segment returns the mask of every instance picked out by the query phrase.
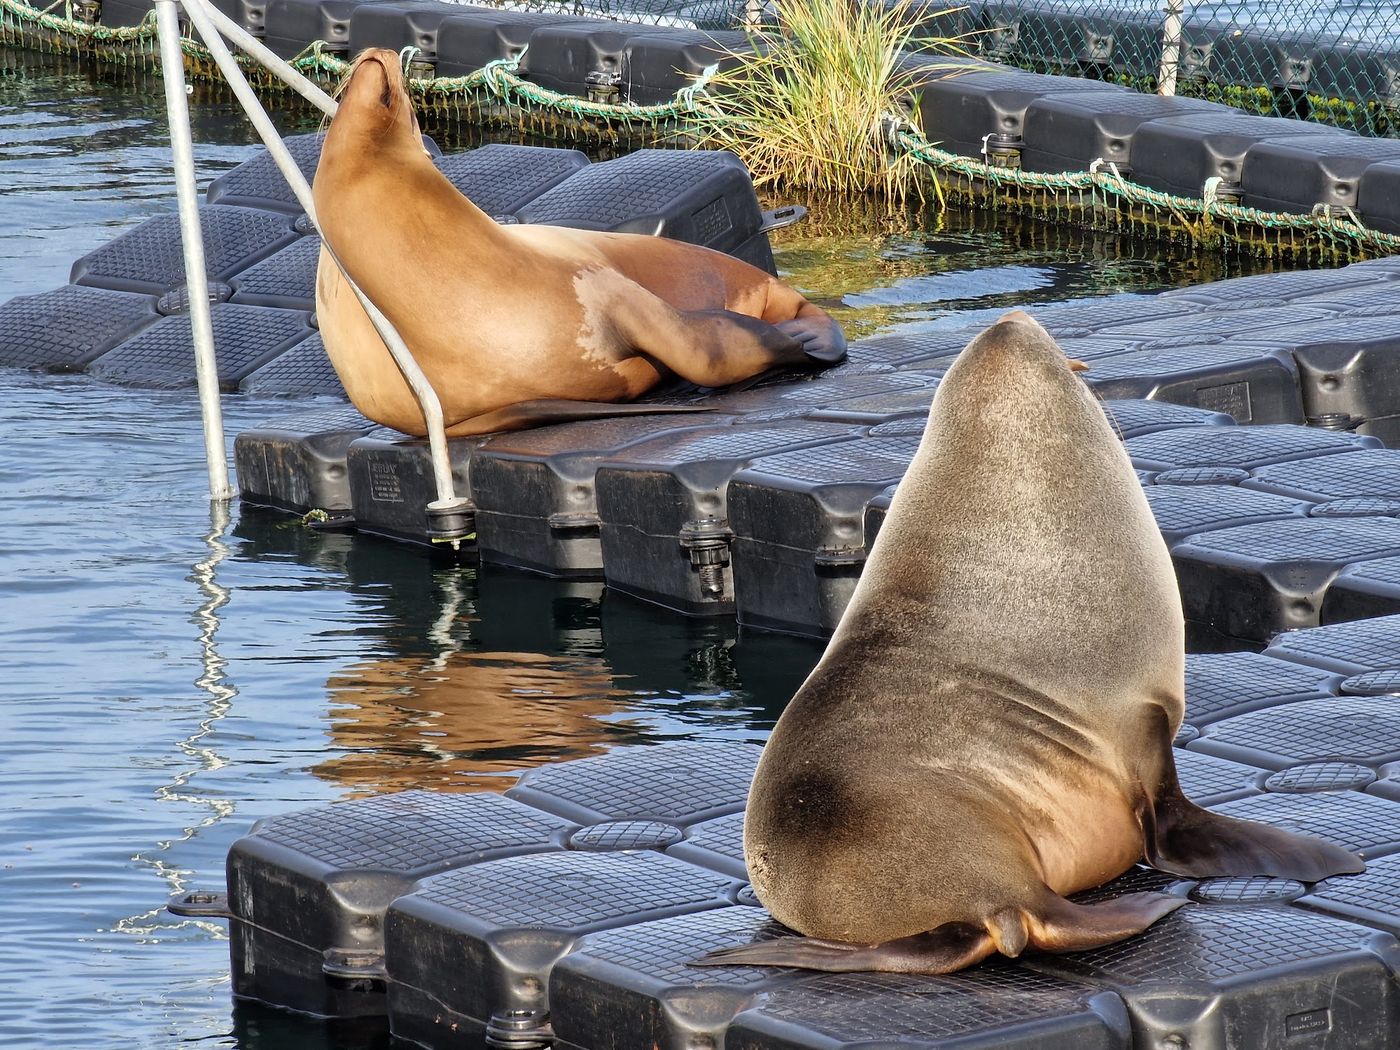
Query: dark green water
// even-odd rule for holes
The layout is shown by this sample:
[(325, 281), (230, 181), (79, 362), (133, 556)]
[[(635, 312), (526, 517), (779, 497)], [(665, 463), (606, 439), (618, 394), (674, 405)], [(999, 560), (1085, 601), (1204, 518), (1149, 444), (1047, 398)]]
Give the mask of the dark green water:
[[(820, 651), (812, 644), (737, 632), (731, 623), (693, 623), (581, 584), (443, 566), (379, 541), (308, 532), (286, 519), (213, 509), (207, 503), (197, 405), (192, 392), (157, 393), (107, 386), (88, 379), (0, 369), (0, 971), (0, 1047), (238, 1047), (265, 1050), (359, 1045), (351, 1035), (319, 1023), (230, 1002), (226, 938), (220, 924), (178, 920), (160, 910), (168, 896), (187, 887), (221, 887), (225, 851), (257, 818), (359, 794), (412, 787), (465, 791), (507, 787), (513, 770), (629, 742), (692, 738), (761, 739)], [(0, 50), (0, 300), (63, 284), (71, 261), (133, 223), (174, 206), (159, 85)], [(941, 323), (961, 312), (1160, 287), (1225, 275), (1217, 261), (1172, 260), (1113, 241), (976, 217), (924, 215), (882, 227), (868, 221), (784, 235), (778, 258), (799, 285), (840, 310), (854, 331)], [(198, 164), (206, 180), (253, 153), (250, 134), (230, 105), (196, 93)], [(225, 406), (229, 436), (296, 406), (231, 396)], [(280, 114), (287, 131), (308, 127), (306, 114)]]

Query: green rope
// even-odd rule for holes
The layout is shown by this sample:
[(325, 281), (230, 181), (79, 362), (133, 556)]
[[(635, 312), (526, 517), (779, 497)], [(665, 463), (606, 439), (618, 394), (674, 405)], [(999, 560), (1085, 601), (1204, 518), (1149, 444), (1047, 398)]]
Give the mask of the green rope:
[(1384, 253), (1400, 252), (1400, 237), (1367, 228), (1353, 217), (1343, 218), (1327, 215), (1268, 212), (1214, 199), (1181, 197), (1129, 182), (1114, 170), (1085, 172), (1039, 173), (998, 166), (938, 149), (916, 130), (903, 130), (896, 135), (900, 149), (937, 171), (957, 174), (996, 188), (1011, 187), (1086, 193), (1103, 200), (1142, 205), (1177, 216), (1186, 225), (1203, 224), (1208, 226), (1216, 220), (1274, 230), (1298, 231), (1339, 240), (1349, 240)]
[(156, 30), (153, 11), (148, 13), (139, 25), (128, 27), (111, 27), (85, 22), (71, 17), (71, 5), (65, 4), (65, 15), (60, 15), (40, 10), (18, 0), (0, 0), (0, 11), (14, 16), (21, 25), (28, 23), (47, 30), (69, 35), (77, 41), (92, 41), (103, 44), (137, 41), (156, 38)]

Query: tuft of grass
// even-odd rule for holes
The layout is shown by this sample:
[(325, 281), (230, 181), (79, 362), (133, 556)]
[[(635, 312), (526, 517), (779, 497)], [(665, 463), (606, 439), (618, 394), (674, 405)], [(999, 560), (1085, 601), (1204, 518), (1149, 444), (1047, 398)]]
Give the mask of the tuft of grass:
[(923, 198), (925, 185), (935, 184), (927, 167), (891, 149), (886, 137), (889, 118), (917, 122), (917, 88), (930, 75), (930, 66), (910, 67), (901, 58), (917, 35), (920, 49), (957, 52), (957, 40), (922, 37), (916, 0), (778, 0), (778, 29), (751, 33), (752, 52), (735, 53), (733, 65), (714, 74), (709, 86), (714, 109), (701, 119), (700, 142), (703, 147), (729, 149), (744, 159), (758, 187), (844, 196), (876, 194), (895, 204)]

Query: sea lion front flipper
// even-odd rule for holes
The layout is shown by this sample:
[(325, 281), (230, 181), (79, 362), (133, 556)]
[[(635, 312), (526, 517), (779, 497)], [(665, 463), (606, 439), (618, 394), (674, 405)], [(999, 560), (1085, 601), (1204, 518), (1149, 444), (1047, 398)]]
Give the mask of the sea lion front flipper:
[(448, 437), (462, 437), (574, 421), (625, 416), (664, 414), (689, 414), (714, 412), (711, 407), (700, 405), (677, 405), (650, 403), (622, 403), (578, 401), (563, 399), (540, 399), (518, 403), (468, 418), (448, 428)]
[(832, 318), (824, 312), (814, 308), (809, 311), (804, 309), (792, 320), (777, 322), (774, 326), (778, 331), (794, 339), (800, 344), (805, 355), (814, 362), (825, 365), (834, 365), (847, 357), (847, 344), (844, 333)]
[(1186, 899), (1149, 892), (1132, 893), (1100, 903), (1080, 905), (1065, 899), (1047, 889), (1043, 900), (1030, 918), (1030, 945), (1042, 951), (1057, 952), (1083, 950), (1116, 942), (1138, 934), (1166, 915), (1187, 903)]
[(959, 970), (987, 958), (996, 948), (987, 930), (965, 923), (948, 923), (928, 932), (875, 944), (860, 944), (796, 936), (775, 938), (712, 952), (690, 964), (696, 966), (771, 966), (799, 968), (831, 972), (856, 972), (869, 971), (938, 974)]
[(1139, 806), (1139, 817), (1144, 833), (1144, 854), (1148, 864), (1168, 873), (1197, 878), (1233, 876), (1266, 876), (1312, 882), (1337, 874), (1353, 874), (1365, 871), (1365, 863), (1358, 856), (1323, 840), (1258, 823), (1213, 813), (1190, 802), (1180, 788), (1171, 751), (1170, 724), (1165, 711), (1155, 705), (1148, 717), (1154, 722), (1144, 740), (1153, 751), (1144, 757), (1142, 783), (1145, 794)]

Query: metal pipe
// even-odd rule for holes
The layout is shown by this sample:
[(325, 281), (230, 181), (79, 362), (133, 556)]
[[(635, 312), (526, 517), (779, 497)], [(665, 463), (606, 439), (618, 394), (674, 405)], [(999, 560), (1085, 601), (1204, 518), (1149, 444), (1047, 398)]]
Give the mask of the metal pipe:
[[(328, 116), (333, 117), (338, 107), (337, 102), (326, 92), (285, 61), (235, 21), (211, 5), (204, 5), (203, 11), (222, 34), (255, 59), (284, 83), (313, 104)], [(208, 44), (208, 35), (202, 34)], [(187, 12), (191, 5), (185, 5)]]
[[(301, 206), (320, 232), (311, 188), (256, 96), (254, 91), (208, 17), (214, 9), (208, 0), (180, 0), (195, 30), (201, 37)], [(324, 237), (322, 243), (367, 313), (413, 393), (423, 413), (428, 436), (438, 504), (456, 502), (444, 420), (439, 398), (394, 326), (353, 281)], [(302, 76), (292, 69), (293, 76)]]
[(1180, 63), (1182, 26), (1184, 11), (1184, 0), (1167, 0), (1164, 8), (1163, 41), (1161, 60), (1158, 73), (1158, 83), (1157, 94), (1166, 97), (1175, 96)]
[(206, 265), (198, 203), (190, 123), (176, 0), (156, 0), (155, 6), (164, 86), (170, 131), (184, 259), (211, 500), (228, 501), (234, 494), (229, 479), (206, 271)]

